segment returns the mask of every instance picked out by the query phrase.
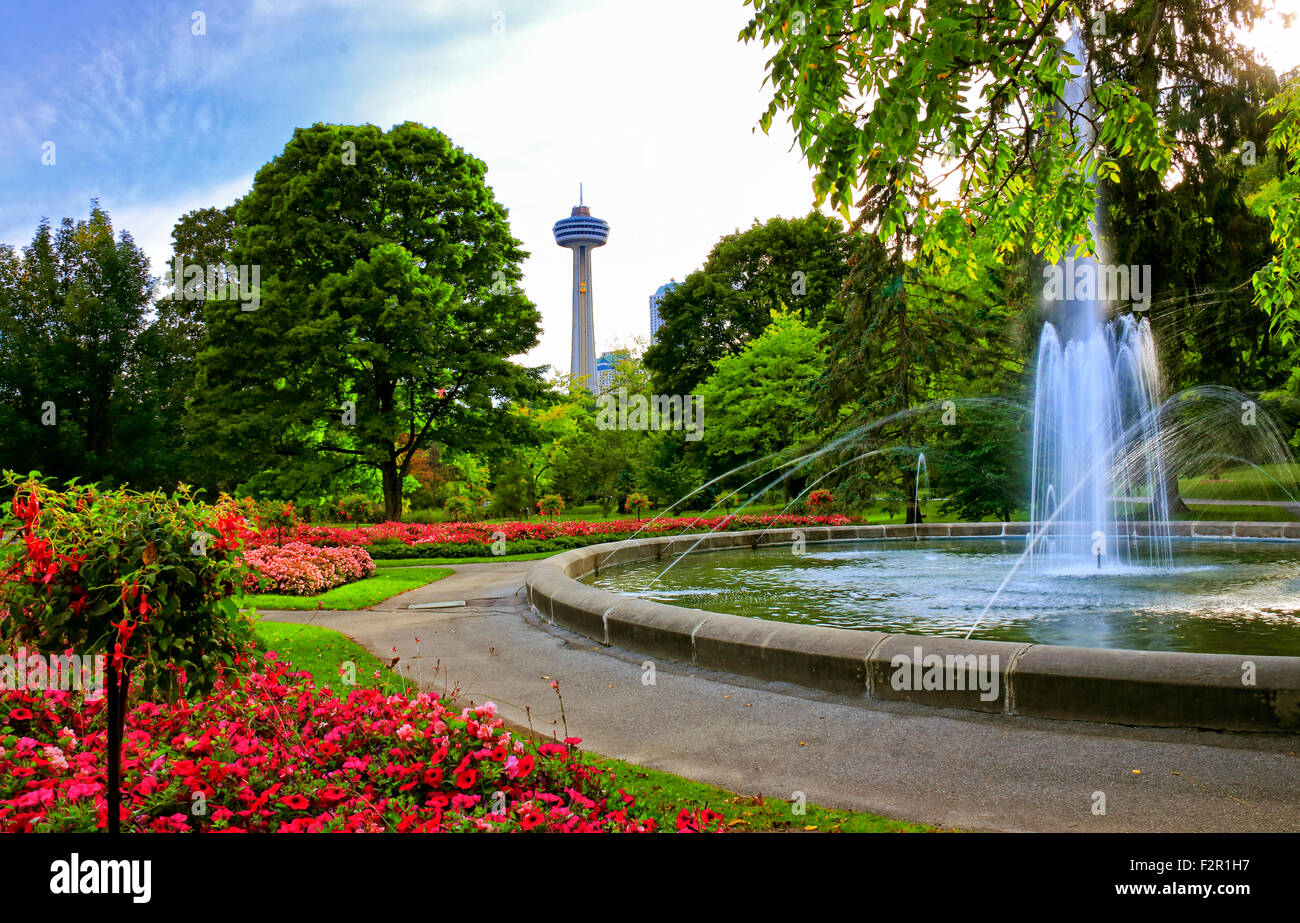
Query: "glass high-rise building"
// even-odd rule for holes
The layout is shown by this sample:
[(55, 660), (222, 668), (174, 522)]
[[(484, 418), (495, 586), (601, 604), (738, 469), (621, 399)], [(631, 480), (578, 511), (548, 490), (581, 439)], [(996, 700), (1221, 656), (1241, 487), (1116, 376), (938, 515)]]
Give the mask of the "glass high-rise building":
[(677, 285), (674, 279), (662, 285), (649, 297), (650, 315), (650, 332), (652, 341), (662, 325), (662, 319), (659, 309), (659, 304), (665, 293)]
[(626, 349), (618, 349), (602, 353), (597, 359), (597, 374), (598, 392), (604, 392), (612, 387), (615, 368), (619, 362), (631, 360), (631, 353)]

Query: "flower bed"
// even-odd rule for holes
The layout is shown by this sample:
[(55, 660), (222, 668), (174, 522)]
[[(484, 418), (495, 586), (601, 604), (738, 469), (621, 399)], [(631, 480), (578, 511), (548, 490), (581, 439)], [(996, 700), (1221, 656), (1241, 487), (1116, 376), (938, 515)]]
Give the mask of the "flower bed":
[[(545, 831), (578, 832), (655, 831), (655, 819), (638, 815), (632, 798), (613, 785), (613, 774), (582, 764), (575, 739), (538, 745), (514, 738), (490, 704), (456, 710), (456, 703), (423, 693), (411, 698), (356, 687), (344, 700), (268, 655), (242, 676), (225, 676), (204, 699), (167, 705), (143, 702), (128, 714), (123, 749), (123, 831), (169, 831), (332, 832)], [(105, 823), (104, 699), (83, 703), (78, 694), (12, 691), (0, 695), (0, 832), (91, 831)], [(679, 830), (716, 829), (721, 818), (715, 812), (682, 810), (675, 823)]]
[(256, 570), (244, 578), (244, 590), (251, 592), (282, 593), (292, 595), (316, 595), (338, 586), (372, 575), (377, 567), (366, 550), (355, 545), (333, 546), (312, 544), (296, 540), (283, 545), (263, 545), (248, 552), (245, 559)]
[[(529, 551), (558, 550), (606, 541), (625, 539), (636, 533), (651, 534), (690, 532), (735, 531), (772, 526), (790, 528), (857, 524), (860, 518), (841, 515), (725, 515), (727, 516), (662, 518), (646, 521), (622, 520), (609, 522), (555, 521), (488, 523), (446, 523), (424, 524), (392, 522), (354, 528), (344, 528), (301, 525), (294, 532), (294, 541), (313, 545), (364, 546), (376, 543), (402, 543), (418, 554), (428, 556), (426, 546), (438, 546), (440, 551), (449, 546), (466, 546), (475, 555), (489, 554), (495, 536), (504, 536), (509, 553), (519, 550), (511, 546), (521, 542), (544, 543), (527, 546)], [(253, 536), (250, 545), (264, 547), (276, 540), (272, 529)]]

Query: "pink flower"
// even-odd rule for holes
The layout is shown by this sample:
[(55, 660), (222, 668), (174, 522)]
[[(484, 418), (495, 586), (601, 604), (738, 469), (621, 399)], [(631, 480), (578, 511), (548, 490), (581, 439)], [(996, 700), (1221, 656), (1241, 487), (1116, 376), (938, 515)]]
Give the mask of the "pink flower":
[(42, 752), (51, 765), (65, 772), (69, 768), (64, 753), (59, 747), (52, 745), (47, 745), (43, 747)]

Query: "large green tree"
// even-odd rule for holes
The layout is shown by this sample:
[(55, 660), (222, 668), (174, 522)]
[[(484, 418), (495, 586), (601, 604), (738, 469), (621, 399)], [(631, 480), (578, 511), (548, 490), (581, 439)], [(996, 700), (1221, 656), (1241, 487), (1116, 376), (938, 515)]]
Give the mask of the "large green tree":
[(289, 494), (311, 492), (339, 472), (359, 467), (379, 473), (388, 518), (401, 518), (403, 482), (415, 452), (435, 441), (454, 448), (482, 443), (507, 400), (537, 390), (540, 373), (514, 365), (508, 358), (528, 350), (537, 340), (539, 313), (518, 288), (524, 252), (510, 231), (506, 213), (485, 182), (486, 166), (436, 130), (408, 121), (386, 132), (374, 126), (317, 125), (296, 131), (282, 153), (256, 173), (253, 189), (236, 207), (234, 261), (240, 272), (261, 277), (257, 298), (206, 299), (206, 334), (191, 411), (191, 432), (211, 463), (264, 470), (250, 483)]
[(93, 202), (87, 220), (64, 219), (56, 232), (43, 222), (20, 258), (9, 248), (0, 248), (0, 468), (35, 469), (60, 478), (109, 479), (149, 487), (164, 485), (168, 476), (153, 449), (151, 380), (140, 374), (140, 359), (154, 283), (145, 255), (125, 231), (115, 234), (109, 215)]
[(736, 353), (767, 327), (773, 310), (789, 309), (814, 326), (835, 308), (847, 270), (851, 242), (839, 220), (815, 212), (798, 219), (777, 218), (725, 236), (714, 246), (703, 266), (665, 294), (659, 306), (663, 324), (643, 360), (659, 393), (686, 395), (712, 373), (715, 362)]
[(824, 334), (817, 328), (806, 324), (796, 314), (775, 312), (769, 326), (735, 355), (722, 358), (699, 392), (704, 408), (704, 432), (702, 440), (707, 452), (727, 468), (784, 450), (811, 434), (812, 405), (809, 399), (811, 388), (825, 370), (825, 352), (820, 344)]
[(1280, 352), (1270, 338), (1267, 313), (1253, 304), (1249, 277), (1270, 255), (1268, 218), (1251, 212), (1247, 194), (1259, 160), (1263, 162), (1272, 119), (1264, 109), (1277, 90), (1277, 75), (1238, 40), (1233, 30), (1251, 23), (1264, 4), (1250, 0), (1207, 4), (1194, 0), (1135, 0), (1118, 10), (1094, 3), (1091, 16), (1095, 26), (1084, 31), (1092, 68), (1104, 78), (1115, 76), (1130, 83), (1168, 129), (1176, 181), (1170, 183), (1126, 160), (1120, 160), (1119, 181), (1105, 190), (1111, 259), (1120, 264), (1153, 266), (1152, 324), (1162, 340), (1165, 376), (1174, 388), (1217, 381), (1256, 393), (1274, 387), (1284, 375)]
[(1273, 326), (1292, 359), (1288, 384), (1292, 393), (1300, 392), (1300, 312), (1300, 195), (1296, 195), (1300, 188), (1300, 73), (1292, 73), (1285, 87), (1269, 105), (1270, 112), (1279, 118), (1270, 135), (1269, 144), (1284, 175), (1266, 205), (1270, 223), (1270, 237), (1275, 249), (1272, 259), (1259, 269), (1252, 280), (1256, 301), (1269, 315)]
[[(946, 487), (961, 492), (965, 509), (1006, 506), (1005, 485), (1020, 454), (1014, 442), (1016, 403), (1023, 400), (1021, 375), (1028, 348), (1021, 319), (1025, 313), (1027, 269), (1023, 260), (998, 264), (983, 229), (971, 247), (990, 268), (972, 276), (958, 260), (908, 261), (893, 257), (876, 238), (865, 238), (853, 264), (842, 321), (830, 330), (828, 367), (812, 393), (821, 424), (847, 437), (829, 460), (844, 467), (835, 480), (845, 501), (861, 506), (880, 496), (903, 499), (908, 523), (920, 520), (916, 488), (917, 457), (925, 452), (934, 482), (953, 475)], [(960, 403), (977, 395), (1002, 398), (1005, 419), (990, 427), (991, 404), (971, 414)], [(973, 455), (983, 457), (989, 493), (981, 498), (979, 484), (961, 476), (971, 468)]]

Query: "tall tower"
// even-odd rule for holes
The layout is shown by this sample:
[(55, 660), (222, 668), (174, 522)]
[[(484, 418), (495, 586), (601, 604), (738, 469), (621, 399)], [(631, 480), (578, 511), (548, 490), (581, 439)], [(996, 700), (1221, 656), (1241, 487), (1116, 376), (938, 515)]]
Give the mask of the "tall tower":
[(571, 373), (573, 380), (594, 393), (598, 391), (597, 360), (594, 341), (593, 298), (591, 275), (591, 250), (605, 244), (609, 233), (609, 224), (603, 220), (591, 216), (590, 209), (584, 205), (580, 186), (580, 204), (572, 209), (571, 216), (557, 221), (553, 228), (556, 244), (573, 250), (573, 282), (572, 297), (573, 315), (571, 357)]

